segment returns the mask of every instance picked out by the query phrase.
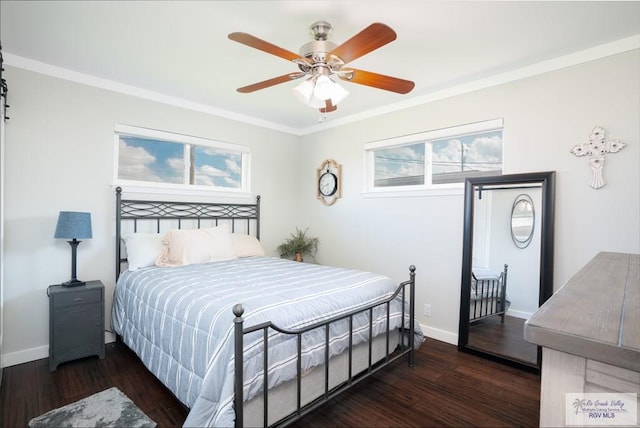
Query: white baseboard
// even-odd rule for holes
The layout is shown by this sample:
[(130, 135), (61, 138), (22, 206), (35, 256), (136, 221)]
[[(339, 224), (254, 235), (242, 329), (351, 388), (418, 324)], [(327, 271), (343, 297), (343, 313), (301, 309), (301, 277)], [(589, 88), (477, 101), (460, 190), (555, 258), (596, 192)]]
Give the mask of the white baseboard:
[[(46, 345), (19, 351), (3, 354), (2, 359), (2, 366), (7, 367), (25, 363), (49, 357), (49, 346)], [(105, 332), (105, 343), (111, 343), (115, 341), (115, 334), (110, 332)]]
[(15, 352), (7, 353), (3, 354), (2, 363), (3, 363), (3, 367), (7, 367), (20, 364), (45, 358), (48, 358), (49, 354), (49, 349), (48, 345), (45, 345)]
[(507, 315), (518, 318), (527, 320), (528, 319), (533, 315), (533, 313), (524, 311), (514, 310), (509, 309), (508, 311), (507, 309)]
[(457, 346), (458, 342), (458, 334), (456, 334), (443, 330), (427, 326), (421, 324), (420, 325), (425, 336), (447, 343)]

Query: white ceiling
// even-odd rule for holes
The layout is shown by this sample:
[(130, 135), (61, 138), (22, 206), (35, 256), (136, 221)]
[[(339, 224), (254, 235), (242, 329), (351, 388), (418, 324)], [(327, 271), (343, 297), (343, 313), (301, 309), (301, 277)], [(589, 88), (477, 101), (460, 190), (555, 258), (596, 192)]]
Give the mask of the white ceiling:
[[(640, 47), (640, 1), (523, 2), (367, 0), (333, 1), (1, 1), (0, 5), (2, 45), (6, 63), (101, 85), (299, 134), (423, 102), (443, 94), (472, 88), (474, 83), (513, 78), (580, 61), (590, 56)], [(311, 39), (307, 27), (319, 19), (333, 24), (332, 42), (340, 44), (373, 22), (384, 22), (397, 32), (396, 40), (350, 63), (353, 67), (415, 81), (416, 87), (410, 94), (402, 95), (349, 83), (342, 84), (351, 94), (322, 124), (318, 124), (319, 112), (298, 102), (290, 91), (297, 82), (289, 82), (249, 94), (237, 93), (236, 88), (299, 70), (296, 65), (280, 58), (229, 40), (226, 35), (235, 31), (246, 32), (294, 52)]]

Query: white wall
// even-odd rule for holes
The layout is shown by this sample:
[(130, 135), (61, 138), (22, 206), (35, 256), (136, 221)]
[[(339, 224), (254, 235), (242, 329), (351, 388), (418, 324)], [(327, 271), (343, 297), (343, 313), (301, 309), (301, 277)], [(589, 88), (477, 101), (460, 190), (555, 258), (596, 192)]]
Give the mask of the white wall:
[[(640, 51), (635, 51), (443, 100), (301, 137), (296, 137), (198, 113), (170, 107), (7, 67), (7, 79), (11, 88), (11, 118), (6, 127), (5, 330), (3, 349), (6, 365), (46, 356), (48, 341), (48, 311), (45, 287), (70, 278), (70, 251), (67, 243), (52, 239), (58, 210), (87, 210), (93, 213), (94, 238), (79, 245), (78, 256), (78, 277), (84, 279), (101, 278), (107, 286), (108, 314), (114, 280), (114, 198), (111, 186), (113, 163), (113, 125), (123, 123), (250, 145), (253, 153), (252, 180), (254, 193), (263, 195), (263, 241), (270, 254), (295, 226), (306, 227), (321, 239), (318, 260), (322, 263), (378, 271), (400, 281), (407, 277), (409, 263), (417, 265), (417, 303), (419, 321), (427, 327), (427, 334), (453, 343), (457, 341), (462, 243), (463, 195), (398, 198), (366, 198), (361, 195), (363, 178), (363, 144), (371, 141), (500, 117), (504, 117), (505, 173), (557, 170), (555, 290), (600, 250), (640, 253), (640, 78)], [(590, 172), (586, 160), (568, 153), (572, 145), (585, 142), (594, 125), (600, 125), (628, 145), (622, 152), (608, 156), (604, 174), (608, 185), (597, 191), (588, 187)], [(315, 199), (316, 169), (325, 158), (332, 158), (343, 165), (343, 198), (328, 208)], [(424, 302), (432, 304), (432, 317), (421, 316)]]
[(121, 123), (191, 135), (250, 146), (252, 151), (252, 192), (262, 196), (262, 241), (268, 252), (273, 254), (282, 237), (287, 235), (295, 223), (297, 168), (299, 137), (135, 98), (6, 66), (6, 78), (11, 89), (11, 120), (6, 123), (5, 224), (4, 357), (5, 366), (48, 356), (48, 302), (46, 291), (48, 285), (66, 281), (70, 278), (71, 252), (68, 242), (52, 239), (59, 210), (89, 211), (92, 215), (93, 239), (83, 241), (78, 248), (78, 278), (82, 280), (101, 279), (106, 285), (106, 326), (110, 329), (110, 313), (115, 275), (115, 195), (112, 188), (114, 124)]
[[(457, 340), (462, 250), (463, 195), (376, 199), (362, 196), (363, 145), (367, 142), (495, 118), (504, 118), (504, 157), (505, 173), (515, 173), (556, 170), (556, 200), (554, 290), (558, 288), (599, 251), (640, 252), (640, 51), (625, 53), (463, 95), (453, 97), (307, 136), (300, 153), (301, 175), (304, 185), (299, 192), (300, 224), (318, 235), (321, 243), (318, 258), (321, 262), (380, 271), (398, 280), (405, 279), (408, 264), (417, 265), (417, 304), (419, 321), (427, 327), (427, 333), (453, 343)], [(585, 142), (595, 124), (603, 126), (612, 138), (620, 139), (628, 145), (623, 151), (607, 156), (605, 170), (606, 186), (598, 191), (588, 187), (591, 175), (586, 158), (577, 158), (568, 151), (573, 145)], [(334, 206), (326, 207), (315, 200), (315, 168), (326, 158), (333, 158), (343, 166), (343, 197)], [(431, 303), (432, 317), (422, 316), (423, 303)]]

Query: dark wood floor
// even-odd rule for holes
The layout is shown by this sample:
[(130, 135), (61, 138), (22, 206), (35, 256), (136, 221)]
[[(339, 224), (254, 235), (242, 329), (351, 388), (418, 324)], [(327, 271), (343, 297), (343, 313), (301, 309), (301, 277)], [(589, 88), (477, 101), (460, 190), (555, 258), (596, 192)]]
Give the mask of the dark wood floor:
[(537, 365), (537, 346), (524, 340), (524, 319), (509, 316), (505, 316), (505, 322), (502, 324), (499, 316), (495, 316), (470, 324), (468, 345), (495, 354), (533, 365)]
[[(402, 360), (380, 371), (331, 402), (321, 407), (297, 423), (298, 427), (350, 426), (513, 426), (538, 427), (540, 383), (538, 375), (457, 351), (455, 346), (428, 338), (416, 354), (415, 367), (410, 369)], [(161, 427), (181, 426), (188, 412), (143, 366), (136, 356), (122, 344), (107, 344), (106, 359), (89, 358), (63, 364), (53, 373), (48, 372), (47, 359), (5, 368), (0, 393), (0, 427), (24, 427), (30, 419), (45, 412), (114, 386), (118, 387)]]

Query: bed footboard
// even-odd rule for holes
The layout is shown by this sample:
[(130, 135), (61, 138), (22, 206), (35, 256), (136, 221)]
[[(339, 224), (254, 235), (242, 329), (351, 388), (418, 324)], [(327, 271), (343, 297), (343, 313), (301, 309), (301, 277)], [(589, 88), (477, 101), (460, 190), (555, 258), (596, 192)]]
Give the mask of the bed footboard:
[(476, 322), (491, 316), (498, 315), (501, 317), (501, 322), (504, 323), (504, 318), (508, 307), (506, 298), (507, 278), (508, 265), (505, 263), (503, 271), (497, 277), (489, 278), (478, 278), (472, 271), (472, 279), (469, 323)]
[[(263, 336), (263, 385), (268, 385), (268, 338), (270, 329), (285, 334), (297, 336), (297, 371), (295, 380), (297, 387), (297, 396), (296, 411), (272, 424), (277, 425), (288, 424), (300, 418), (377, 371), (407, 354), (409, 366), (414, 367), (415, 303), (415, 266), (410, 265), (409, 280), (400, 284), (393, 295), (385, 300), (350, 312), (323, 322), (293, 330), (283, 329), (269, 322), (248, 327), (244, 327), (243, 310), (242, 304), (236, 304), (233, 309), (234, 317), (234, 351), (235, 355), (234, 370), (234, 391), (235, 427), (244, 427), (243, 405), (244, 401), (243, 391), (244, 335), (262, 330)], [(302, 405), (302, 334), (315, 329), (324, 329), (325, 334), (324, 345), (324, 393), (307, 404)], [(348, 367), (348, 374), (345, 381), (333, 388), (329, 388), (329, 344), (330, 336), (329, 331), (332, 323), (347, 320), (349, 326)], [(359, 373), (352, 373), (353, 331), (353, 319), (357, 314), (368, 313), (369, 327), (368, 348), (368, 367)], [(379, 307), (384, 307), (386, 311), (386, 353), (384, 358), (377, 362), (372, 359), (373, 310)], [(390, 304), (399, 294), (403, 302), (406, 301), (407, 287), (409, 296), (408, 314), (409, 326), (405, 326), (406, 311), (404, 303), (402, 307), (400, 334), (400, 341), (397, 349), (389, 349), (390, 323)], [(263, 416), (264, 426), (268, 426), (269, 416), (268, 388), (263, 387)]]

